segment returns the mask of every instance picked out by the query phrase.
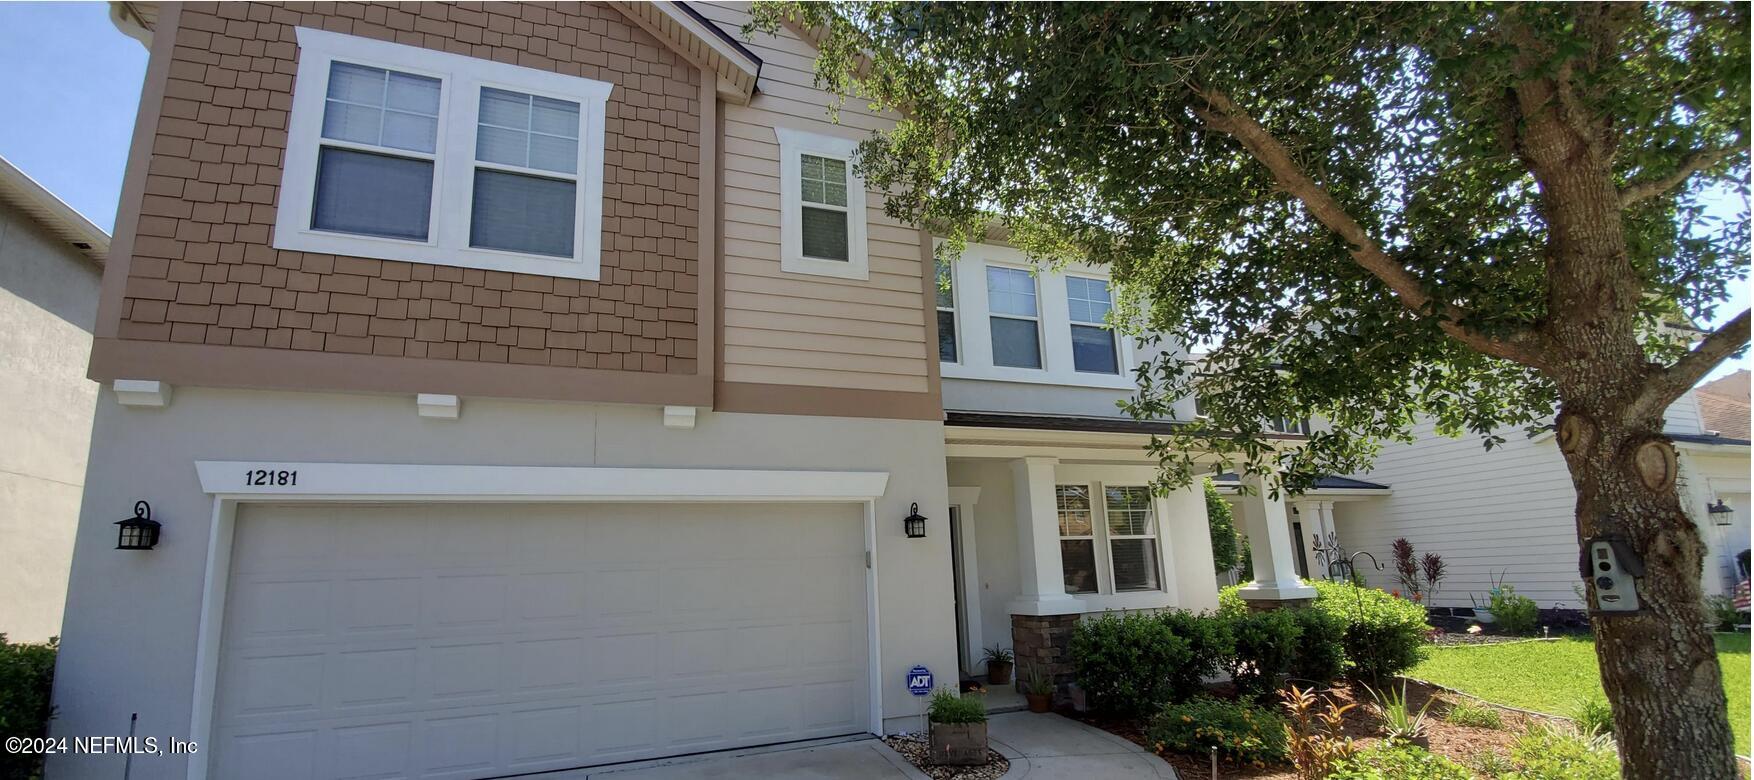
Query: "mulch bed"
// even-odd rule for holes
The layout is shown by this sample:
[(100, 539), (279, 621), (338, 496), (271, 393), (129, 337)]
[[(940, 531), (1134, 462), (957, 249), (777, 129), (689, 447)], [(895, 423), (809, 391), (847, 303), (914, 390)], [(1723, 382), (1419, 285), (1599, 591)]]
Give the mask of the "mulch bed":
[(996, 780), (1009, 770), (1009, 761), (996, 751), (990, 749), (988, 764), (977, 766), (942, 766), (929, 763), (929, 753), (928, 736), (924, 734), (904, 734), (884, 737), (884, 741), (892, 748), (905, 757), (917, 768), (935, 780)]
[[(1529, 722), (1538, 718), (1517, 711), (1499, 708), (1502, 724), (1500, 729), (1464, 727), (1448, 723), (1443, 717), (1450, 703), (1460, 698), (1417, 683), (1408, 683), (1407, 696), (1411, 708), (1422, 707), (1434, 697), (1438, 700), (1431, 705), (1426, 721), (1432, 752), (1465, 764), (1472, 764), (1479, 753), (1489, 751), (1508, 757), (1510, 747)], [(1328, 692), (1339, 704), (1358, 703), (1346, 713), (1344, 732), (1362, 748), (1381, 741), (1379, 720), (1369, 705), (1369, 696), (1361, 691), (1356, 697), (1348, 686), (1342, 684)], [(1069, 716), (1127, 739), (1149, 750), (1156, 750), (1145, 736), (1141, 722), (1065, 712)], [(1259, 768), (1237, 765), (1220, 759), (1218, 776), (1223, 779), (1294, 780), (1295, 774), (1289, 766)], [(1210, 757), (1164, 752), (1161, 756), (1186, 780), (1210, 778)]]

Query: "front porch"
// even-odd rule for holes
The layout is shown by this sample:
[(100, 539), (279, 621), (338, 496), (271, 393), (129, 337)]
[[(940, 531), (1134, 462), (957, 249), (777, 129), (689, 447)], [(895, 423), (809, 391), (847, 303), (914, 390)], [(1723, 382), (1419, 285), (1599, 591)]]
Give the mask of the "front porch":
[[(1239, 531), (1253, 543), (1255, 526), (1246, 517), (1258, 512), (1271, 511), (1284, 514), (1282, 524), (1289, 536), (1293, 571), (1302, 579), (1347, 579), (1359, 550), (1349, 548), (1339, 530), (1341, 520), (1379, 506), (1393, 494), (1390, 486), (1351, 478), (1327, 477), (1318, 480), (1316, 488), (1278, 502), (1278, 508), (1256, 496), (1245, 494), (1235, 474), (1220, 474), (1212, 477), (1215, 485), (1231, 505)], [(1218, 573), (1218, 584), (1222, 587), (1241, 583), (1243, 566)], [(1356, 565), (1369, 566), (1368, 559), (1359, 558)], [(1379, 557), (1378, 562), (1388, 566), (1388, 560)]]
[[(1199, 484), (1159, 496), (1150, 490), (1159, 468), (1145, 449), (1151, 429), (1113, 430), (1118, 421), (1142, 428), (1157, 424), (1107, 420), (1093, 422), (1089, 431), (1066, 426), (1064, 418), (1045, 418), (1035, 427), (990, 419), (960, 426), (954, 416), (945, 431), (959, 670), (964, 679), (985, 680), (984, 650), (998, 645), (1014, 649), (1018, 685), (1040, 672), (1062, 685), (1072, 673), (1068, 649), (1073, 629), (1083, 616), (1112, 610), (1217, 609), (1217, 589), (1204, 496)], [(1251, 548), (1257, 579), (1244, 590), (1244, 597), (1267, 605), (1310, 600), (1316, 593), (1299, 580), (1298, 556), (1285, 502), (1258, 491), (1237, 499), (1250, 507), (1239, 517), (1250, 538), (1265, 540)]]

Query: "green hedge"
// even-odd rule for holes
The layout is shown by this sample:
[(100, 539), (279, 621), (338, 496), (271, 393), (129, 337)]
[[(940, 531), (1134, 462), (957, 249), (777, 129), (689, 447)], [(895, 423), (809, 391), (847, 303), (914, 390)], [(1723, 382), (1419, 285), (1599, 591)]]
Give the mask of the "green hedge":
[(1472, 780), (1474, 774), (1461, 764), (1418, 747), (1402, 743), (1384, 742), (1362, 750), (1350, 758), (1342, 761), (1327, 776), (1327, 780)]
[[(1313, 607), (1343, 625), (1342, 642), (1348, 675), (1361, 681), (1378, 683), (1404, 671), (1422, 660), (1427, 635), (1426, 611), (1422, 606), (1377, 589), (1357, 586), (1350, 583), (1316, 580), (1306, 582), (1318, 591)], [(1220, 591), (1220, 612), (1232, 616), (1247, 612), (1248, 608), (1238, 593), (1239, 586), (1230, 586)]]
[[(46, 644), (19, 644), (7, 642), (4, 634), (0, 634), (0, 739), (42, 737), (46, 735), (49, 721), (53, 716), (50, 697), (58, 640), (52, 639)], [(40, 778), (42, 764), (40, 755), (0, 750), (0, 778)]]
[(1099, 618), (1079, 622), (1072, 635), (1071, 650), (1077, 682), (1085, 692), (1090, 706), (1096, 710), (1127, 716), (1139, 716), (1152, 712), (1173, 697), (1173, 679), (1194, 661), (1190, 639), (1177, 636), (1166, 622), (1151, 614), (1131, 613), (1122, 616), (1106, 613)]
[(1147, 728), (1147, 738), (1160, 749), (1203, 755), (1214, 746), (1226, 758), (1259, 767), (1285, 761), (1287, 757), (1287, 732), (1285, 720), (1268, 708), (1202, 696), (1183, 703), (1168, 705), (1155, 716)]

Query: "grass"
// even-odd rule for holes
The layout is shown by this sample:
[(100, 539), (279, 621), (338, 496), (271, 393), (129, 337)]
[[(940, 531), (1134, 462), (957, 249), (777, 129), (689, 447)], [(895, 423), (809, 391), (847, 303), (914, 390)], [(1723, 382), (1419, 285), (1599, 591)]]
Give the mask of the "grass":
[[(1407, 673), (1413, 677), (1447, 686), (1496, 703), (1569, 717), (1576, 713), (1581, 703), (1604, 696), (1592, 640), (1568, 638), (1550, 642), (1529, 642), (1510, 644), (1430, 648), (1427, 659)], [(1724, 676), (1730, 716), (1739, 755), (1750, 754), (1750, 639), (1747, 633), (1716, 634), (1718, 654)]]

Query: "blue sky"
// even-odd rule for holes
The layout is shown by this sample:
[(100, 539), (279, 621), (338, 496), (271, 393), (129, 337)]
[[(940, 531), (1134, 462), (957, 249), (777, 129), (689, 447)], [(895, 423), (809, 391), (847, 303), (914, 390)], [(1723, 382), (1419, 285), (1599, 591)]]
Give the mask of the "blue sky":
[(0, 104), (9, 107), (7, 120), (0, 122), (0, 153), (106, 231), (112, 228), (147, 59), (145, 47), (116, 30), (109, 20), (107, 2), (64, 2), (60, 3), (0, 3)]
[[(0, 122), (0, 153), (105, 230), (112, 228), (147, 58), (145, 47), (118, 32), (108, 20), (107, 2), (0, 3), (0, 104), (11, 108), (9, 121)], [(1744, 280), (1718, 313), (1714, 325), (1749, 307), (1749, 286)], [(1750, 366), (1748, 356), (1721, 365), (1713, 377)], [(1726, 209), (1747, 208), (1746, 204), (1725, 202)]]

